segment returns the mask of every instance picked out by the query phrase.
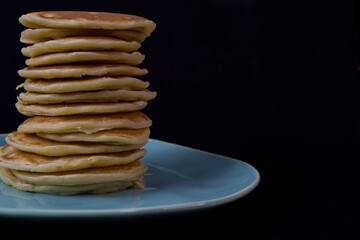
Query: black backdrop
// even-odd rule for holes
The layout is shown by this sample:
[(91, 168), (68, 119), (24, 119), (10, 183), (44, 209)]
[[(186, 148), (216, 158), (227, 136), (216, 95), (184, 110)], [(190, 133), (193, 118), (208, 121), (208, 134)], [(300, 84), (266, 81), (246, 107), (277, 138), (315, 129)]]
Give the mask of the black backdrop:
[[(219, 231), (222, 223), (228, 226), (221, 233), (236, 234), (244, 239), (277, 238), (314, 238), (323, 237), (344, 238), (358, 234), (355, 228), (360, 226), (357, 170), (356, 165), (359, 160), (358, 150), (360, 91), (357, 75), (355, 7), (351, 1), (222, 0), (202, 1), (106, 1), (84, 0), (73, 1), (8, 0), (0, 2), (1, 41), (0, 132), (12, 132), (25, 118), (17, 112), (14, 106), (18, 92), (14, 88), (23, 81), (17, 74), (17, 70), (23, 68), (25, 58), (19, 53), (22, 46), (19, 41), (20, 32), (24, 29), (17, 21), (20, 15), (28, 12), (46, 10), (87, 10), (131, 13), (153, 19), (158, 25), (152, 36), (145, 41), (141, 50), (146, 56), (143, 66), (149, 69), (150, 74), (143, 78), (151, 82), (151, 89), (158, 91), (158, 97), (150, 103), (145, 112), (154, 120), (151, 137), (221, 154), (243, 160), (255, 166), (261, 174), (261, 182), (256, 190), (244, 198), (227, 205), (193, 213), (173, 214), (124, 219), (61, 220), (61, 223), (86, 229), (90, 226), (106, 227), (107, 231), (125, 229), (136, 226), (142, 228), (150, 226), (155, 227), (149, 234), (158, 234), (157, 229), (173, 228), (181, 234), (196, 229), (203, 233)], [(18, 219), (14, 218), (3, 221), (23, 226), (44, 226), (43, 220)]]

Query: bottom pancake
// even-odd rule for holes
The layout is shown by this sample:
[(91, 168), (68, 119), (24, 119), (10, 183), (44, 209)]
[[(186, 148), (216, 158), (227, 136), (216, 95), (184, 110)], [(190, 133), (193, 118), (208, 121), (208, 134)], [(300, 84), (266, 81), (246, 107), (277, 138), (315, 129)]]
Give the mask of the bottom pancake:
[(130, 181), (134, 181), (142, 177), (147, 170), (147, 167), (142, 164), (138, 161), (136, 161), (129, 164), (105, 167), (82, 169), (78, 170), (70, 171), (47, 173), (25, 172), (27, 171), (11, 170), (11, 171), (17, 178), (32, 184), (41, 185), (58, 185), (62, 186), (75, 185), (81, 185), (101, 183), (109, 182)]
[(35, 185), (19, 179), (8, 169), (4, 168), (0, 168), (0, 177), (4, 183), (13, 187), (20, 190), (24, 191), (42, 193), (50, 194), (67, 195), (71, 195), (87, 193), (94, 194), (101, 194), (119, 191), (130, 187), (143, 188), (143, 186), (140, 180), (130, 181), (123, 181), (102, 183), (81, 185), (67, 186)]

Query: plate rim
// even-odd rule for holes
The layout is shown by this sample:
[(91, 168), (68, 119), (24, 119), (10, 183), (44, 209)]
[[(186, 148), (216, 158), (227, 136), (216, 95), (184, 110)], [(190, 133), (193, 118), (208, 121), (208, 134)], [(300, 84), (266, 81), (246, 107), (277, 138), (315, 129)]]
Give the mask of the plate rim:
[[(193, 202), (145, 207), (131, 208), (123, 209), (119, 208), (105, 209), (74, 209), (70, 210), (64, 209), (63, 210), (57, 209), (52, 209), (12, 208), (6, 208), (0, 207), (0, 216), (45, 217), (115, 217), (140, 215), (157, 214), (183, 211), (198, 210), (213, 207), (225, 204), (241, 198), (242, 197), (248, 194), (257, 187), (260, 181), (260, 175), (257, 169), (251, 165), (241, 160), (218, 154), (182, 145), (157, 139), (149, 138), (149, 141), (156, 142), (163, 144), (171, 145), (175, 147), (198, 152), (204, 154), (212, 155), (216, 157), (220, 157), (230, 161), (232, 161), (243, 164), (253, 172), (255, 176), (255, 178), (250, 184), (236, 192), (222, 197), (206, 200)], [(0, 137), (4, 137), (9, 133), (0, 133)]]

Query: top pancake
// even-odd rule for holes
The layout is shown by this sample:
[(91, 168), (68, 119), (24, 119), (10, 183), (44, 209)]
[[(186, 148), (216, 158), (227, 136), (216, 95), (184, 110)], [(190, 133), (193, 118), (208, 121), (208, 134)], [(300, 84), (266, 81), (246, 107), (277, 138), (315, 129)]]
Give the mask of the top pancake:
[(133, 15), (117, 13), (97, 12), (73, 11), (46, 11), (42, 12), (37, 12), (29, 13), (20, 17), (19, 20), (25, 27), (32, 28), (42, 28), (46, 27), (53, 28), (77, 28), (100, 29), (111, 29), (115, 30), (124, 29), (134, 29), (144, 33), (148, 36), (152, 33), (156, 26), (154, 22), (145, 18)]

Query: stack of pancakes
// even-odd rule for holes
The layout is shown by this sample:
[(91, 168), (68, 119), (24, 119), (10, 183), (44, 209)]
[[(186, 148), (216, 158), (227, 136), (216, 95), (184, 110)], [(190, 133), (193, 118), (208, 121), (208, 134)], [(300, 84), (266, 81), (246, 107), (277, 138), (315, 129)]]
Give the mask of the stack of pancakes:
[(27, 80), (21, 85), (26, 91), (20, 94), (16, 106), (19, 112), (29, 117), (19, 126), (17, 131), (10, 133), (6, 139), (7, 145), (1, 148), (0, 161), (0, 176), (4, 182), (21, 190), (27, 191), (66, 195), (82, 193), (104, 193), (116, 191), (130, 187), (143, 187), (141, 180), (147, 169), (139, 160), (147, 153), (142, 147), (148, 142), (152, 121), (140, 110), (146, 107), (148, 101), (156, 97), (156, 92), (147, 91), (149, 83), (136, 78), (147, 74), (147, 70), (138, 67), (145, 57), (138, 50), (145, 38), (149, 36), (155, 28), (155, 23), (142, 17), (123, 14), (92, 12), (59, 12), (36, 12), (21, 16), (19, 20), (24, 26), (30, 28), (22, 32), (21, 41), (30, 45), (22, 49), (22, 53), (27, 57), (26, 63), (28, 67), (19, 71), (19, 75)]

